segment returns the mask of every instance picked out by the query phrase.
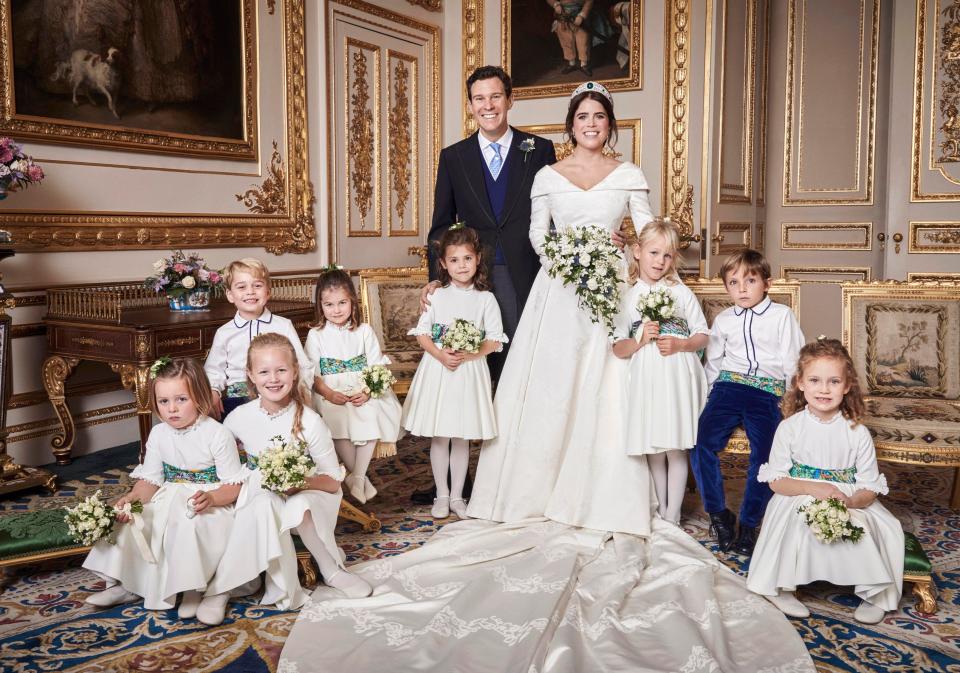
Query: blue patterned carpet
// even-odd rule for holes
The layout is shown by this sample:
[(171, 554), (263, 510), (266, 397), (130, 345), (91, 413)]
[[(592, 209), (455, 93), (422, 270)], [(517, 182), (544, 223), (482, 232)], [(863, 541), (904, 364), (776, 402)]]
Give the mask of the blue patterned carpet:
[[(231, 603), (225, 624), (213, 628), (178, 619), (175, 611), (147, 611), (135, 603), (100, 611), (83, 603), (84, 597), (101, 586), (95, 576), (79, 567), (81, 558), (21, 567), (11, 571), (0, 599), (0, 671), (31, 673), (44, 671), (172, 673), (226, 671), (230, 673), (274, 671), (282, 645), (297, 614), (260, 608), (250, 598)], [(821, 671), (877, 671), (910, 673), (960, 670), (960, 513), (946, 507), (953, 470), (884, 465), (893, 493), (884, 502), (920, 540), (934, 565), (940, 611), (931, 617), (916, 612), (911, 595), (905, 595), (899, 610), (874, 627), (863, 627), (851, 619), (857, 598), (840, 588), (820, 583), (806, 588), (799, 597), (811, 608), (811, 618), (793, 621)], [(438, 529), (426, 508), (409, 505), (409, 493), (430, 483), (427, 443), (421, 441), (403, 441), (398, 456), (376, 463), (374, 480), (381, 494), (370, 505), (384, 524), (378, 534), (366, 534), (347, 521), (338, 528), (338, 537), (350, 563), (393, 555), (420, 545)], [(130, 486), (124, 469), (104, 469), (102, 456), (88, 462), (95, 473), (85, 478), (83, 458), (62, 475), (62, 488), (56, 495), (36, 494), (0, 501), (0, 516), (30, 508), (63, 506), (100, 488), (109, 497), (123, 492)], [(689, 493), (682, 522), (687, 531), (713, 552), (697, 493)], [(743, 465), (740, 458), (725, 457), (728, 490), (734, 503), (743, 485)], [(130, 448), (113, 454), (119, 465), (130, 461)], [(737, 572), (745, 571), (735, 556), (724, 560)]]

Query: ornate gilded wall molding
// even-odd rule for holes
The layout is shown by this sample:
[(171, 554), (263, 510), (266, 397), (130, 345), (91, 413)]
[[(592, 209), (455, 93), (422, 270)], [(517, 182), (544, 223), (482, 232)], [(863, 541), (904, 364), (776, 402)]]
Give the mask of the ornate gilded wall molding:
[[(691, 37), (691, 3), (687, 0), (667, 0), (665, 9), (666, 15), (666, 42), (664, 60), (665, 73), (664, 134), (663, 195), (662, 210), (674, 220), (682, 219), (676, 216), (684, 204), (688, 180), (688, 146), (689, 64)], [(692, 236), (692, 230), (681, 229), (681, 235)]]
[[(727, 43), (728, 33), (731, 29), (728, 22), (731, 4), (729, 0), (723, 2), (722, 38), (721, 47), (720, 132), (718, 140), (720, 182), (719, 203), (751, 203), (753, 198), (754, 144), (756, 116), (756, 98), (757, 0), (741, 0), (745, 8), (745, 16), (741, 26), (734, 22), (735, 29), (743, 29), (743, 44)], [(727, 49), (742, 49), (743, 67), (740, 72), (728, 72)], [(734, 113), (740, 118), (740, 133), (738, 138), (724, 126), (724, 121)], [(736, 175), (724, 173), (725, 156), (732, 153), (736, 156)], [(741, 87), (739, 96), (733, 101), (727, 100), (728, 87)], [(730, 89), (730, 93), (735, 93), (735, 89)]]
[[(463, 40), (462, 52), (463, 74), (463, 80), (464, 84), (471, 73), (482, 64), (483, 58), (484, 26), (484, 0), (462, 0), (462, 18)], [(468, 136), (477, 130), (476, 122), (469, 110), (465, 108), (464, 117), (463, 136)]]
[[(745, 248), (751, 247), (752, 239), (751, 231), (752, 229), (752, 223), (747, 221), (730, 221), (728, 222), (718, 222), (717, 227), (717, 232), (722, 236), (722, 240), (718, 241), (714, 241), (714, 255), (727, 255)], [(737, 240), (733, 240), (729, 235), (734, 235)]]
[(14, 249), (22, 251), (122, 250), (152, 248), (188, 247), (192, 248), (258, 246), (276, 254), (312, 251), (316, 246), (313, 207), (315, 200), (309, 176), (309, 154), (307, 140), (305, 49), (305, 0), (285, 0), (282, 5), (283, 23), (280, 29), (285, 47), (282, 71), (284, 98), (280, 114), (284, 117), (285, 151), (289, 163), (286, 201), (288, 205), (283, 214), (262, 215), (254, 213), (239, 215), (181, 212), (132, 213), (126, 212), (0, 212), (0, 227), (12, 232)]
[(279, 152), (277, 141), (272, 142), (273, 151), (270, 163), (267, 169), (267, 176), (260, 187), (254, 187), (234, 196), (252, 213), (266, 214), (285, 213), (286, 209), (286, 180), (282, 158)]
[[(781, 225), (781, 241), (780, 246), (782, 250), (847, 250), (868, 251), (872, 249), (873, 222), (806, 222), (802, 223), (784, 222)], [(849, 240), (820, 241), (798, 240), (797, 235), (806, 232), (840, 233), (849, 236)]]
[[(849, 266), (835, 266), (831, 267), (823, 266), (791, 265), (782, 265), (780, 269), (780, 277), (789, 280), (797, 280), (805, 284), (841, 284), (851, 282), (870, 282), (872, 278), (872, 271), (871, 267)], [(836, 276), (825, 278), (821, 276)]]
[(960, 222), (954, 221), (910, 221), (909, 226), (909, 237), (908, 252), (926, 254), (941, 253), (960, 253)]
[(415, 6), (419, 6), (432, 12), (442, 12), (442, 0), (407, 0), (407, 2)]
[[(388, 236), (416, 236), (419, 232), (419, 201), (417, 197), (419, 190), (419, 173), (416, 159), (419, 155), (418, 139), (411, 121), (419, 118), (416, 95), (410, 96), (411, 90), (415, 92), (419, 85), (417, 62), (415, 57), (388, 49), (387, 54), (387, 65), (392, 82), (390, 107), (388, 123), (388, 138), (390, 205), (388, 212)], [(410, 217), (405, 219), (409, 205)], [(411, 226), (404, 226), (408, 218)], [(411, 192), (415, 197), (410, 200)], [(395, 214), (398, 221), (395, 226)]]
[[(367, 230), (367, 217), (374, 204), (373, 198), (375, 173), (379, 177), (378, 144), (378, 133), (373, 119), (379, 120), (379, 99), (380, 55), (379, 46), (348, 38), (346, 61), (350, 67), (352, 76), (346, 79), (348, 111), (345, 115), (347, 122), (346, 136), (348, 140), (349, 188), (353, 192), (348, 192), (348, 203), (352, 201), (359, 213), (359, 228), (354, 228), (348, 216), (347, 235), (380, 235), (379, 208), (374, 212), (374, 229)], [(372, 80), (368, 80), (367, 53), (371, 53), (374, 61)], [(374, 89), (374, 96), (370, 96), (370, 88)]]

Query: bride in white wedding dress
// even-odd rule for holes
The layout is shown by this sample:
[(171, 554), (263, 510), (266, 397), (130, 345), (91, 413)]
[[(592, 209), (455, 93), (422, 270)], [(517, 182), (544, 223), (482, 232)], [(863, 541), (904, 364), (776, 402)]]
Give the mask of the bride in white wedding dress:
[[(424, 671), (476, 673), (578, 673), (616, 671), (796, 673), (815, 670), (801, 638), (779, 610), (745, 588), (745, 583), (681, 529), (650, 516), (652, 492), (645, 457), (626, 456), (623, 440), (625, 363), (613, 357), (605, 331), (578, 308), (574, 292), (540, 271), (527, 301), (494, 399), (500, 435), (483, 446), (468, 512), (475, 519), (447, 525), (420, 549), (350, 568), (376, 588), (370, 597), (353, 601), (322, 585), (303, 609), (284, 647), (277, 673), (320, 671)], [(580, 86), (571, 99), (567, 127), (575, 146), (573, 156), (539, 172), (533, 186), (530, 239), (539, 255), (551, 221), (558, 230), (586, 225), (616, 231), (628, 212), (638, 228), (651, 219), (645, 176), (637, 166), (603, 157), (601, 151), (615, 127), (611, 98), (602, 86), (590, 83)]]

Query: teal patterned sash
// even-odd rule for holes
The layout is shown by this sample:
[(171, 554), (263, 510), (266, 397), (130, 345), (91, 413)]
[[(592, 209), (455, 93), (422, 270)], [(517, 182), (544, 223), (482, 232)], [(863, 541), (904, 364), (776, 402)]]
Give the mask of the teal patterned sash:
[[(443, 337), (449, 329), (449, 325), (437, 323), (433, 323), (431, 327), (431, 339), (434, 343), (439, 344), (441, 343)], [(480, 330), (482, 341), (485, 337), (485, 330)]]
[(717, 380), (721, 382), (727, 382), (736, 383), (749, 386), (777, 396), (782, 397), (785, 393), (785, 381), (778, 379), (743, 374), (726, 370), (722, 370), (719, 375)]
[(245, 463), (246, 467), (252, 471), (258, 469), (259, 465), (257, 456), (244, 452)]
[(164, 482), (183, 483), (205, 484), (220, 483), (215, 466), (211, 466), (201, 470), (190, 470), (182, 468), (162, 462)]
[(249, 393), (247, 383), (244, 381), (231, 384), (226, 387), (225, 397), (234, 398), (245, 398), (249, 397)]
[[(659, 322), (659, 332), (661, 336), (675, 336), (683, 338), (690, 338), (689, 326), (686, 320), (682, 318), (672, 318)], [(634, 337), (643, 323), (643, 320), (633, 322), (629, 334), (630, 338)]]
[(789, 476), (793, 478), (822, 480), (839, 483), (854, 484), (857, 470), (855, 467), (836, 469), (824, 469), (802, 464), (792, 461), (792, 465), (789, 471)]
[(319, 363), (321, 375), (327, 375), (338, 374), (348, 372), (358, 372), (367, 367), (367, 360), (365, 354), (361, 354), (352, 358), (346, 360), (342, 360), (334, 358), (325, 358), (321, 357)]

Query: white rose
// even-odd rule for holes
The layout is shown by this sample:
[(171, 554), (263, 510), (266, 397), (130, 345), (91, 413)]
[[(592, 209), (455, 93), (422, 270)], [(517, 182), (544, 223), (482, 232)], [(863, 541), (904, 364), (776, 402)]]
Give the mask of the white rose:
[(591, 258), (589, 253), (585, 253), (580, 255), (580, 265), (583, 267), (589, 267), (591, 263)]
[(673, 307), (669, 306), (665, 306), (662, 310), (662, 314), (665, 318), (669, 318), (673, 316), (674, 312), (674, 311)]
[(595, 280), (591, 278), (587, 282), (587, 286), (590, 291), (595, 291), (597, 290), (599, 286), (596, 280)]
[(181, 281), (182, 286), (187, 289), (193, 289), (196, 285), (196, 281), (193, 276), (185, 276)]

